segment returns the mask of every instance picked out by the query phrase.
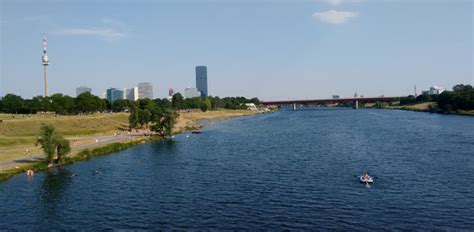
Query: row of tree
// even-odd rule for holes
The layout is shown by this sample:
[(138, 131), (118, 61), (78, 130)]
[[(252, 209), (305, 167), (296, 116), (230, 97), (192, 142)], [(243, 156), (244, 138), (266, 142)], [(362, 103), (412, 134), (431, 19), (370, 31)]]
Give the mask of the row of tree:
[(446, 113), (450, 113), (459, 110), (474, 110), (474, 88), (470, 85), (459, 84), (454, 86), (452, 91), (445, 91), (438, 95), (437, 94), (431, 95), (427, 94), (423, 94), (416, 97), (412, 95), (405, 97), (400, 97), (400, 105), (406, 105), (418, 103), (429, 102), (436, 102), (439, 110)]
[(111, 103), (104, 99), (102, 99), (89, 93), (84, 93), (75, 98), (61, 94), (55, 94), (49, 97), (37, 96), (30, 99), (24, 99), (19, 96), (12, 94), (8, 94), (0, 100), (0, 112), (16, 114), (34, 114), (40, 112), (54, 112), (58, 114), (74, 114), (98, 112), (102, 112), (111, 109)]
[(204, 111), (212, 109), (224, 108), (229, 109), (246, 109), (245, 103), (253, 103), (258, 106), (260, 103), (259, 99), (257, 98), (248, 99), (244, 97), (227, 97), (223, 98), (215, 97), (200, 97), (190, 98), (184, 99), (180, 92), (172, 96), (172, 106), (176, 109), (200, 109)]
[[(40, 112), (54, 112), (58, 114), (83, 114), (99, 112), (118, 112), (130, 110), (138, 104), (142, 103), (121, 99), (111, 102), (86, 92), (81, 94), (75, 98), (61, 94), (55, 94), (48, 97), (38, 96), (31, 99), (24, 99), (19, 96), (12, 94), (8, 94), (0, 100), (0, 112), (4, 113), (21, 114), (34, 114)], [(200, 109), (204, 111), (220, 108), (235, 109), (245, 108), (242, 103), (254, 103), (257, 105), (261, 102), (256, 98), (249, 99), (242, 97), (228, 97), (224, 98), (214, 97), (198, 97), (185, 99), (179, 92), (172, 97), (171, 102), (166, 99), (156, 99), (152, 100), (157, 106), (163, 108), (172, 107), (177, 110), (188, 109)]]
[(131, 106), (130, 110), (129, 121), (129, 125), (130, 129), (139, 129), (143, 128), (150, 129), (150, 131), (154, 132), (160, 136), (165, 137), (171, 135), (173, 132), (173, 128), (177, 121), (178, 114), (175, 109), (169, 103), (169, 101), (165, 100), (156, 99), (154, 100), (144, 99), (138, 101)]
[(437, 103), (439, 109), (444, 112), (449, 113), (459, 110), (474, 110), (474, 88), (470, 85), (464, 85), (460, 84), (462, 85), (457, 85), (453, 87), (453, 91), (445, 91), (438, 96)]

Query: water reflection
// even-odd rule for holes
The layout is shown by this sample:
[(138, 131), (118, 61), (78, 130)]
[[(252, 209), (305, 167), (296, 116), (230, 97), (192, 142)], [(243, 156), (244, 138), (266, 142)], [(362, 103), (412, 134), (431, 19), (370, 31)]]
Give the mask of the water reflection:
[(39, 215), (44, 215), (44, 218), (54, 218), (55, 216), (59, 216), (56, 211), (61, 208), (61, 202), (64, 194), (70, 186), (73, 176), (72, 172), (65, 168), (58, 168), (48, 171), (41, 186), (40, 197), (40, 211), (43, 212)]
[(165, 153), (169, 153), (174, 154), (176, 151), (176, 142), (172, 139), (165, 139), (153, 144), (152, 149), (157, 152)]

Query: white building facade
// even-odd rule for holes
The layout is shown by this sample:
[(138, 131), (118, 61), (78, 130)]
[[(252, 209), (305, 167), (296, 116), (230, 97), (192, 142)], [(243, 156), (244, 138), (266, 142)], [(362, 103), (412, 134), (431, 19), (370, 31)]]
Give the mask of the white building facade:
[(187, 98), (200, 97), (201, 95), (200, 90), (199, 92), (197, 88), (186, 88), (184, 91), (184, 97)]

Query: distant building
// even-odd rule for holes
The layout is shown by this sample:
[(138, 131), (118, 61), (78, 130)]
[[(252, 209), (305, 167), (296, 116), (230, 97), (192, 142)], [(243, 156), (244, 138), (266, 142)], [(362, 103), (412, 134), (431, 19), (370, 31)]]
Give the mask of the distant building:
[(332, 95), (332, 99), (339, 99), (341, 97), (338, 95)]
[(445, 88), (434, 86), (432, 87), (430, 87), (429, 94), (432, 95), (436, 94), (436, 95), (440, 94), (445, 91)]
[(174, 91), (173, 88), (169, 88), (169, 95), (168, 96), (172, 97), (174, 95)]
[(81, 87), (76, 88), (76, 97), (83, 93), (87, 92), (91, 93), (92, 91), (92, 89), (84, 86), (79, 86)]
[(205, 66), (196, 66), (195, 70), (196, 74), (196, 87), (199, 92), (200, 90), (201, 96), (208, 96), (207, 76), (207, 67)]
[(186, 88), (184, 91), (184, 97), (187, 98), (200, 97), (201, 95), (200, 90), (199, 92), (197, 88)]
[(441, 87), (433, 86), (434, 87), (430, 87), (430, 90), (422, 91), (422, 94), (433, 95), (438, 95), (445, 91), (446, 89)]
[(149, 99), (153, 99), (153, 87), (151, 83), (146, 82), (144, 83), (139, 83), (138, 86), (138, 98), (140, 99), (144, 99), (148, 98)]
[(123, 98), (128, 100), (135, 101), (139, 99), (138, 92), (138, 87), (134, 87), (132, 88), (124, 88), (124, 94)]
[(247, 108), (248, 110), (257, 111), (258, 111), (258, 109), (254, 103), (244, 103), (244, 104)]
[(123, 99), (124, 93), (124, 91), (114, 88), (108, 88), (106, 92), (107, 100), (110, 100), (108, 101), (113, 102), (119, 99)]

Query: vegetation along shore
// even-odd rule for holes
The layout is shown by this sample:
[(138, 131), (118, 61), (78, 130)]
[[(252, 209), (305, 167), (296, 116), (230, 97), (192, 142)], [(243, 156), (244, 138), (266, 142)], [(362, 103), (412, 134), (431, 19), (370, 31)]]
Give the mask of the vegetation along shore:
[(470, 85), (459, 84), (454, 86), (452, 91), (445, 91), (440, 94), (435, 94), (431, 95), (426, 93), (416, 96), (411, 95), (400, 99), (400, 104), (396, 106), (385, 106), (384, 108), (398, 109), (405, 110), (427, 112), (447, 114), (453, 114), (474, 116), (474, 88)]
[[(111, 104), (88, 93), (84, 93), (77, 98), (71, 98), (72, 107), (67, 110), (60, 109), (64, 100), (71, 97), (60, 95), (52, 96), (46, 100), (42, 97), (38, 97), (34, 100), (24, 100), (14, 95), (9, 95), (1, 101), (3, 114), (0, 115), (0, 179), (5, 179), (16, 173), (21, 173), (27, 170), (43, 170), (53, 166), (68, 164), (76, 161), (125, 149), (151, 140), (155, 140), (198, 127), (200, 120), (211, 120), (250, 115), (256, 114), (263, 111), (248, 110), (246, 104), (258, 103), (258, 99), (232, 98), (217, 98), (207, 97), (184, 99), (179, 94), (174, 96), (172, 101), (157, 99), (153, 100), (145, 99), (134, 102), (122, 100)], [(45, 133), (50, 135), (51, 139), (44, 143)], [(32, 104), (33, 101), (42, 102), (42, 104)], [(20, 104), (23, 108), (14, 108)], [(84, 99), (90, 99), (85, 102), (80, 102)], [(14, 104), (8, 103), (13, 99)]]

